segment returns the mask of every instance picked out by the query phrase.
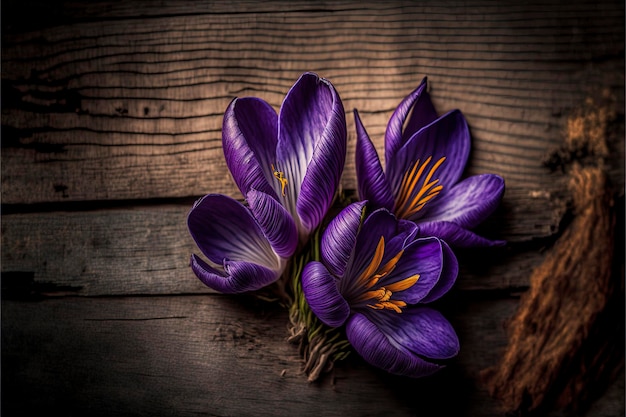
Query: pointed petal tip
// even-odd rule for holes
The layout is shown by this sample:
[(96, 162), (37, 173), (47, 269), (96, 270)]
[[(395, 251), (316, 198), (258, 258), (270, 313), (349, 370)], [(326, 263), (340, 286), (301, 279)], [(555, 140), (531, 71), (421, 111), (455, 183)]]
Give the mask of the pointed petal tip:
[(392, 114), (386, 128), (385, 135), (385, 158), (388, 163), (393, 160), (400, 149), (411, 137), (423, 127), (429, 124), (437, 118), (437, 114), (427, 91), (427, 80), (425, 76), (418, 86), (402, 100)]
[(355, 165), (357, 176), (357, 182), (359, 198), (370, 200), (376, 207), (384, 207), (391, 210), (393, 207), (394, 200), (390, 185), (387, 180), (376, 149), (360, 119), (358, 113), (355, 108), (354, 112), (356, 132)]
[(507, 242), (503, 240), (492, 240), (482, 237), (477, 234), (454, 223), (447, 221), (433, 221), (418, 224), (419, 230), (419, 236), (435, 236), (441, 239), (454, 248), (471, 248), (492, 247), (505, 246)]

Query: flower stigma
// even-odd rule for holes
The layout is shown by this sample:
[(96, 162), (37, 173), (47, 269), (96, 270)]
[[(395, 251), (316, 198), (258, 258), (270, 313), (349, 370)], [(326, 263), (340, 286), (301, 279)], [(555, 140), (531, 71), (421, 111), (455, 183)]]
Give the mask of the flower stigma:
[(284, 172), (276, 170), (273, 164), (271, 164), (271, 168), (273, 172), (273, 176), (280, 182), (281, 186), (281, 193), (283, 197), (287, 196), (285, 191), (288, 184), (288, 179), (284, 176)]
[(437, 185), (440, 179), (432, 179), (436, 171), (443, 163), (446, 159), (446, 156), (440, 158), (429, 170), (419, 188), (415, 187), (426, 170), (432, 159), (430, 155), (421, 166), (419, 158), (409, 170), (405, 172), (396, 198), (394, 211), (397, 217), (407, 219), (419, 212), (427, 203), (438, 195), (444, 187), (441, 185)]
[(381, 236), (371, 262), (367, 267), (359, 276), (356, 281), (357, 288), (368, 290), (361, 293), (355, 300), (355, 302), (365, 302), (368, 307), (377, 310), (381, 310), (386, 309), (401, 313), (401, 308), (406, 307), (405, 301), (391, 299), (394, 292), (403, 291), (413, 286), (418, 280), (421, 275), (417, 274), (390, 284), (372, 289), (380, 280), (394, 270), (399, 260), (403, 254), (404, 250), (400, 250), (395, 256), (382, 266), (380, 266), (384, 253), (384, 236)]

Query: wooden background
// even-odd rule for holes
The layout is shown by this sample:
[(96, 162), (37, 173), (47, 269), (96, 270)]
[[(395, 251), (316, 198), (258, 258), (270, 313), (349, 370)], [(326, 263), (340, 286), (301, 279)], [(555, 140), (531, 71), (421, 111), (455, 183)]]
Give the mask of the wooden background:
[[(624, 5), (622, 1), (435, 1), (415, 2), (323, 1), (121, 1), (75, 2), (15, 0), (2, 3), (2, 411), (6, 416), (58, 411), (66, 415), (207, 415), (214, 416), (311, 415), (320, 416), (411, 415), (502, 416), (498, 403), (489, 397), (477, 376), (481, 370), (496, 363), (506, 343), (505, 322), (514, 312), (531, 272), (567, 224), (569, 198), (561, 171), (551, 171), (542, 161), (561, 143), (568, 117), (591, 97), (607, 96), (621, 120), (621, 132), (610, 143), (609, 172), (623, 209)], [(333, 82), (346, 107), (350, 145), (342, 187), (355, 188), (353, 107), (359, 109), (364, 124), (380, 150), (386, 123), (396, 104), (427, 75), (434, 104), (440, 113), (459, 107), (466, 116), (474, 139), (468, 174), (491, 172), (504, 176), (508, 188), (501, 208), (482, 230), (488, 237), (508, 239), (507, 248), (459, 254), (463, 271), (455, 288), (439, 306), (459, 332), (462, 350), (456, 361), (435, 377), (417, 381), (389, 376), (370, 368), (354, 355), (321, 381), (310, 385), (301, 373), (297, 348), (287, 343), (287, 313), (248, 296), (229, 297), (212, 292), (198, 281), (188, 267), (189, 254), (196, 250), (184, 221), (194, 199), (214, 191), (240, 198), (223, 160), (220, 130), (224, 108), (234, 96), (258, 95), (278, 108), (285, 93), (303, 71), (314, 71)], [(623, 372), (585, 412), (584, 416), (624, 416)]]

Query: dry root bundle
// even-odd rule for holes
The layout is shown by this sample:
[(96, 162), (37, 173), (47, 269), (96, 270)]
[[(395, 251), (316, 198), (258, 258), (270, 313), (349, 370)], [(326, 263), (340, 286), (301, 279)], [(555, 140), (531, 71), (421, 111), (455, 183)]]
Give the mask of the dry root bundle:
[(611, 376), (623, 366), (624, 317), (623, 312), (623, 272), (614, 273), (615, 224), (614, 203), (603, 167), (603, 158), (608, 151), (605, 144), (606, 124), (610, 117), (600, 108), (596, 107), (587, 113), (578, 115), (570, 120), (565, 149), (568, 155), (584, 149), (585, 166), (573, 161), (568, 161), (569, 190), (572, 197), (572, 221), (545, 257), (544, 262), (531, 274), (529, 290), (522, 296), (517, 312), (508, 324), (509, 342), (499, 365), (484, 371), (483, 375), (490, 393), (501, 401), (506, 412), (519, 414), (538, 413), (554, 406), (566, 409), (579, 409), (611, 380)]

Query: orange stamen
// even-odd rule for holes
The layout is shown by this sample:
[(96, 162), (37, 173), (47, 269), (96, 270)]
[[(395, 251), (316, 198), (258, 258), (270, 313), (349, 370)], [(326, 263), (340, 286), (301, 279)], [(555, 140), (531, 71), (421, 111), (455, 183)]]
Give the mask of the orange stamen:
[(380, 238), (372, 260), (368, 266), (359, 277), (357, 280), (357, 285), (364, 286), (370, 277), (375, 273), (379, 266), (384, 254), (384, 235)]
[(420, 276), (421, 275), (417, 274), (410, 277), (394, 283), (386, 286), (385, 288), (390, 291), (393, 292), (403, 291), (413, 286), (418, 280)]
[(436, 171), (445, 161), (446, 157), (440, 158), (429, 170), (419, 190), (415, 189), (426, 168), (430, 163), (433, 157), (428, 157), (424, 163), (420, 165), (420, 160), (417, 160), (410, 170), (404, 174), (398, 193), (395, 206), (395, 214), (401, 218), (408, 218), (420, 211), (426, 204), (440, 193), (443, 188), (443, 185), (438, 185), (439, 179), (431, 181)]
[(276, 170), (273, 164), (271, 164), (271, 167), (274, 177), (280, 182), (281, 186), (281, 193), (283, 197), (286, 196), (286, 188), (288, 184), (288, 179), (284, 176), (284, 172)]
[(401, 309), (407, 306), (404, 301), (391, 299), (394, 292), (403, 291), (413, 286), (419, 280), (419, 274), (417, 274), (394, 283), (371, 290), (379, 281), (383, 277), (387, 275), (394, 270), (404, 251), (402, 249), (386, 263), (381, 267), (380, 265), (384, 255), (384, 237), (381, 236), (374, 254), (371, 261), (363, 272), (357, 279), (358, 286), (367, 290), (353, 300), (355, 302), (362, 302), (372, 300), (374, 303), (367, 303), (368, 307), (378, 310), (386, 309), (401, 313)]

